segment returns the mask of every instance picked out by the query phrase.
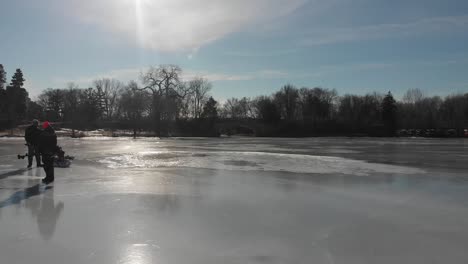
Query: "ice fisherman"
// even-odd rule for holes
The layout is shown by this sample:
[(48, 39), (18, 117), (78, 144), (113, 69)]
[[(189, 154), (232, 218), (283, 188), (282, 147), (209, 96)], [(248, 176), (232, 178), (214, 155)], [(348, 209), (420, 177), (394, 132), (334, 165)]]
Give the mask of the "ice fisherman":
[(28, 148), (28, 168), (29, 168), (33, 167), (32, 166), (33, 159), (35, 156), (36, 160), (37, 167), (41, 167), (42, 166), (38, 143), (39, 136), (42, 132), (39, 128), (39, 121), (35, 119), (34, 118), (31, 125), (26, 128), (25, 132), (25, 136), (26, 144)]
[(57, 148), (57, 137), (54, 130), (48, 121), (45, 121), (42, 126), (43, 130), (39, 137), (39, 152), (41, 152), (43, 165), (46, 176), (42, 181), (43, 183), (48, 184), (54, 181), (54, 156), (56, 152)]

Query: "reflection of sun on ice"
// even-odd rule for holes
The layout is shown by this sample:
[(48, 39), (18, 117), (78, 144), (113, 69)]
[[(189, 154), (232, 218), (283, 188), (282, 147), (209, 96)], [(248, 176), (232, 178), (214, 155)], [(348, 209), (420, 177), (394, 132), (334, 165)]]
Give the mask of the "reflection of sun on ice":
[(384, 173), (417, 174), (424, 173), (424, 170), (411, 167), (378, 163), (372, 163), (364, 161), (331, 156), (322, 156), (265, 152), (207, 151), (182, 151), (161, 150), (157, 151), (143, 151), (128, 153), (121, 153), (114, 155), (110, 155), (99, 161), (111, 168), (117, 169), (132, 168), (194, 168), (248, 171), (285, 171), (297, 173), (346, 174), (365, 176), (375, 173)]
[(154, 249), (151, 245), (147, 244), (131, 244), (125, 249), (123, 249), (122, 256), (119, 262), (117, 263), (128, 264), (150, 264), (155, 263), (152, 256), (152, 252)]

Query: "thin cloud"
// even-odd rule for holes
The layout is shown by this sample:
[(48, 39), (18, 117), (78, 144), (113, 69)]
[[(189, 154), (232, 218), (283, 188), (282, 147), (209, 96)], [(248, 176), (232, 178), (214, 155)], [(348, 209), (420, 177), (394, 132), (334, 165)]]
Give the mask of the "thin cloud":
[(357, 63), (355, 64), (331, 65), (328, 65), (320, 67), (321, 70), (331, 72), (356, 71), (360, 71), (375, 70), (386, 68), (393, 66), (393, 64), (391, 63)]
[(144, 69), (136, 68), (128, 68), (126, 69), (120, 69), (102, 73), (90, 76), (72, 77), (59, 77), (53, 78), (52, 82), (53, 82), (54, 86), (59, 87), (65, 87), (66, 84), (72, 82), (79, 86), (83, 88), (85, 87), (89, 87), (95, 80), (103, 78), (117, 79), (121, 81), (126, 82), (133, 80), (138, 80), (142, 72), (144, 72)]
[[(220, 72), (193, 70), (188, 69), (183, 71), (181, 78), (186, 81), (198, 77), (202, 77), (207, 79), (212, 82), (225, 81), (244, 81), (274, 79), (285, 79), (286, 82), (292, 79), (315, 78), (322, 78), (344, 73), (362, 73), (383, 70), (404, 65), (411, 65), (421, 67), (447, 67), (445, 66), (467, 63), (468, 59), (461, 55), (456, 59), (415, 60), (410, 60), (394, 62), (377, 62), (323, 65), (299, 71), (288, 71), (273, 69), (267, 69), (249, 72), (232, 74)], [(94, 80), (102, 78), (113, 78), (122, 81), (126, 83), (131, 80), (139, 81), (141, 76), (148, 68), (128, 68), (113, 70), (94, 75), (73, 77), (59, 77), (51, 79), (53, 87), (64, 87), (68, 82), (73, 82), (81, 87), (88, 87), (92, 84)]]
[(296, 49), (280, 49), (282, 50), (266, 51), (227, 51), (223, 53), (223, 54), (227, 56), (240, 57), (270, 57), (287, 55), (295, 53), (299, 50)]
[[(221, 81), (245, 81), (259, 79), (266, 79), (285, 78), (289, 76), (289, 73), (278, 70), (267, 69), (265, 70), (255, 71), (251, 73), (231, 74), (215, 72), (187, 70), (182, 72), (181, 80), (190, 80), (196, 77), (203, 77), (212, 82)], [(94, 80), (102, 78), (113, 78), (125, 82), (132, 80), (139, 80), (142, 73), (144, 73), (148, 68), (127, 68), (125, 69), (111, 70), (111, 71), (89, 76), (84, 76), (72, 78), (57, 77), (53, 79), (54, 86), (59, 87), (65, 87), (66, 83), (72, 82), (81, 87), (86, 87), (91, 86)]]
[(189, 80), (194, 78), (197, 77), (201, 77), (205, 78), (210, 81), (243, 81), (252, 80), (252, 75), (244, 74), (231, 74), (219, 73), (201, 72), (193, 71), (189, 71), (184, 73), (183, 74), (183, 79)]
[(344, 73), (350, 72), (355, 73), (359, 73), (383, 69), (395, 66), (395, 64), (391, 63), (356, 63), (354, 64), (343, 64), (327, 65), (319, 66), (315, 68), (308, 69), (306, 72), (290, 74), (289, 77), (298, 78), (298, 79), (305, 78), (321, 78), (332, 75), (333, 76)]
[(449, 16), (447, 17), (440, 17), (428, 18), (408, 23), (402, 23), (384, 24), (364, 26), (358, 27), (340, 28), (314, 29), (308, 32), (308, 37), (304, 38), (301, 42), (302, 45), (323, 45), (339, 43), (388, 38), (420, 36), (431, 33), (464, 32), (468, 32), (468, 16)]
[(210, 72), (190, 71), (186, 72), (183, 77), (187, 79), (191, 79), (195, 77), (202, 77), (207, 79), (210, 81), (244, 81), (260, 79), (269, 79), (284, 78), (290, 75), (288, 73), (283, 71), (277, 70), (263, 70), (257, 71), (251, 73), (239, 74), (234, 74), (214, 73)]
[(193, 52), (204, 46), (229, 34), (251, 27), (257, 23), (269, 21), (290, 14), (304, 4), (307, 0), (201, 0), (197, 1), (189, 0), (110, 0), (73, 0), (64, 2), (60, 5), (65, 5), (62, 9), (66, 11), (73, 17), (84, 23), (95, 25), (101, 29), (122, 35), (130, 41), (134, 41), (143, 47), (164, 52), (186, 51)]

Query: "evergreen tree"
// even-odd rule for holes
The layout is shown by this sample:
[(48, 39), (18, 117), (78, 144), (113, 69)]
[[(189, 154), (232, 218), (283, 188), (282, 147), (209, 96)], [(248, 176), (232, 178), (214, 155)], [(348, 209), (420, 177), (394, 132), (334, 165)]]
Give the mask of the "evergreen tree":
[(218, 110), (217, 108), (218, 102), (211, 97), (210, 97), (205, 104), (203, 108), (203, 110), (201, 116), (203, 120), (201, 124), (203, 125), (203, 130), (206, 132), (202, 132), (206, 135), (213, 136), (217, 136), (218, 132), (216, 131), (215, 124), (218, 118)]
[(8, 118), (11, 126), (15, 126), (16, 122), (25, 118), (26, 116), (28, 100), (29, 100), (27, 91), (23, 87), (25, 79), (24, 78), (21, 69), (17, 69), (13, 76), (9, 86), (7, 86), (6, 93), (7, 102)]
[(14, 88), (23, 88), (24, 83), (25, 79), (24, 80), (23, 74), (21, 70), (22, 69), (16, 69), (16, 71), (13, 76), (10, 85)]
[(396, 132), (396, 123), (397, 109), (396, 102), (391, 93), (392, 92), (388, 92), (388, 93), (385, 97), (382, 102), (382, 117), (384, 124), (387, 136), (394, 136)]
[(212, 97), (210, 97), (203, 107), (202, 117), (214, 122), (218, 117), (218, 113), (217, 106), (218, 102)]

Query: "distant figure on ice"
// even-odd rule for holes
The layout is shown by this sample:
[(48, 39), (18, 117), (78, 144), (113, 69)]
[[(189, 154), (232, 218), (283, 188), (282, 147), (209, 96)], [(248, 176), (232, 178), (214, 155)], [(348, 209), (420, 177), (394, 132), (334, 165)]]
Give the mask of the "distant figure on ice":
[(54, 130), (51, 126), (48, 121), (45, 121), (42, 126), (44, 130), (42, 132), (39, 137), (39, 150), (42, 156), (43, 165), (46, 176), (42, 181), (43, 183), (48, 184), (54, 181), (54, 157), (57, 147), (57, 137)]
[(31, 168), (32, 166), (33, 157), (35, 156), (36, 157), (36, 161), (37, 167), (41, 167), (41, 161), (38, 144), (38, 140), (40, 133), (41, 135), (41, 130), (38, 128), (39, 124), (38, 120), (34, 119), (31, 125), (26, 128), (25, 132), (25, 136), (26, 144), (28, 148), (28, 168)]

